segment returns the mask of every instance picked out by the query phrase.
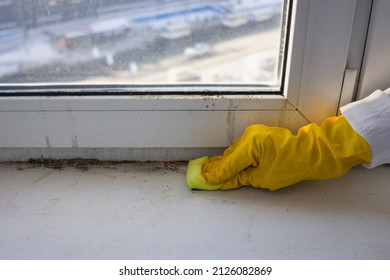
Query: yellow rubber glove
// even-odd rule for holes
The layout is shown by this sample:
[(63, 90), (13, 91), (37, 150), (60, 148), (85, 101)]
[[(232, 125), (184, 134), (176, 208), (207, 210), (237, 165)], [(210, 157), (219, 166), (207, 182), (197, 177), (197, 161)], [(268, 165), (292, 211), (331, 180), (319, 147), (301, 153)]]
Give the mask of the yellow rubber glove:
[(187, 171), (187, 185), (192, 189), (215, 190), (219, 189), (224, 190), (232, 189), (247, 185), (274, 190), (291, 185), (303, 180), (327, 179), (341, 176), (350, 170), (354, 165), (371, 162), (371, 151), (369, 145), (360, 135), (356, 133), (343, 116), (328, 118), (320, 125), (310, 124), (301, 128), (295, 136), (289, 129), (278, 127), (271, 127), (263, 125), (252, 125), (248, 127), (243, 135), (232, 145), (224, 151), (223, 155), (210, 158), (206, 157), (190, 161)]

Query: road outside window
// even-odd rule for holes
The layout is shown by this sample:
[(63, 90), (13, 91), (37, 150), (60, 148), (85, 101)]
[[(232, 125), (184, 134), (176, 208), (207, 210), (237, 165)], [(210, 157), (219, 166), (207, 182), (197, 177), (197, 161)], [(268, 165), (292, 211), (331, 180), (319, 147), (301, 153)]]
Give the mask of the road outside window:
[(96, 1), (82, 0), (44, 0), (40, 1), (18, 0), (10, 1), (0, 0), (0, 84), (5, 85), (36, 84), (79, 84), (170, 85), (185, 84), (220, 85), (226, 84), (276, 86), (280, 85), (280, 58), (283, 51), (284, 0), (166, 0), (162, 1), (152, 0), (100, 0)]

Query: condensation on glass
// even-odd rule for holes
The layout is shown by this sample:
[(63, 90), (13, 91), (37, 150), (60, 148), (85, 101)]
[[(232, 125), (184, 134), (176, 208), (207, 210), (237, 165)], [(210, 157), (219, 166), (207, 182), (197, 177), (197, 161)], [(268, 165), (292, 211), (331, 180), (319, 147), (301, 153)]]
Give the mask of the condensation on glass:
[(115, 84), (138, 85), (197, 84), (213, 85), (224, 84), (236, 84), (241, 85), (258, 84), (272, 86), (280, 85), (281, 54), (284, 49), (283, 45), (285, 1), (281, 0), (101, 0), (0, 0), (0, 84)]

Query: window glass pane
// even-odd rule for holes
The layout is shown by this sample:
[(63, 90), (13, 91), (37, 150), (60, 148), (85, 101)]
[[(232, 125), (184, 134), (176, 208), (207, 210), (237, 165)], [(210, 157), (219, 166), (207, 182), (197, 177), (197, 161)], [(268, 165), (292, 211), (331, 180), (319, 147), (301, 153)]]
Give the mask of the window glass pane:
[(0, 84), (111, 84), (144, 85), (191, 84), (218, 85), (224, 84), (280, 86), (281, 58), (284, 50), (283, 41), (285, 19), (284, 15), (285, 5), (283, 0), (104, 0), (0, 0)]

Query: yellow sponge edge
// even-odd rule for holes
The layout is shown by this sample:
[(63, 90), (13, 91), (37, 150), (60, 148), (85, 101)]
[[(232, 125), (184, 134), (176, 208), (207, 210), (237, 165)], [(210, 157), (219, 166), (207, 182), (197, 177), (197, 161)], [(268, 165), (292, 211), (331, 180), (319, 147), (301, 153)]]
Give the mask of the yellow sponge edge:
[(208, 155), (204, 157), (192, 160), (190, 160), (187, 168), (186, 177), (187, 184), (190, 189), (203, 190), (209, 190), (211, 191), (221, 189), (222, 185), (223, 184), (215, 185), (208, 184), (204, 177), (202, 175), (202, 169), (203, 165), (209, 162), (209, 160)]

